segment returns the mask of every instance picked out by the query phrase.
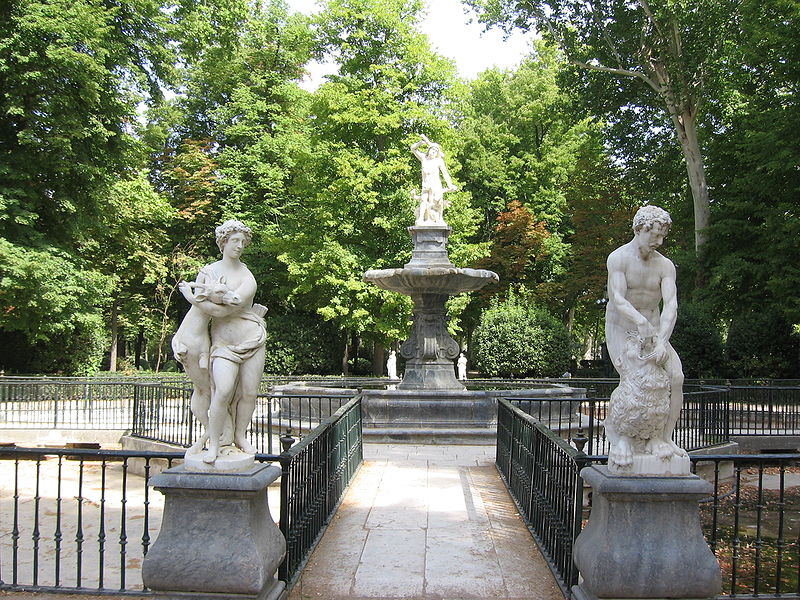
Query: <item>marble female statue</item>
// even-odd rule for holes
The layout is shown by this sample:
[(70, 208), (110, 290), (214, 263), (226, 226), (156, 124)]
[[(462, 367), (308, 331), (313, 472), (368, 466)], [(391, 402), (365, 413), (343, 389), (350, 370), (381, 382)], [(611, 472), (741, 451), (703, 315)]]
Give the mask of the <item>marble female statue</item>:
[[(182, 364), (193, 385), (193, 389), (190, 406), (193, 414), (203, 426), (205, 433), (188, 449), (187, 454), (194, 454), (203, 449), (208, 438), (208, 413), (211, 402), (211, 382), (209, 374), (210, 342), (209, 332), (210, 316), (203, 312), (198, 306), (192, 305), (183, 320), (172, 340), (172, 348), (176, 360)], [(204, 267), (200, 271), (195, 281), (179, 284), (179, 289), (188, 301), (200, 303), (208, 301), (218, 304), (239, 305), (241, 300), (226, 284), (224, 278), (215, 280), (214, 274)], [(232, 442), (232, 426), (229, 418), (223, 436), (223, 446)]]
[(468, 361), (464, 353), (462, 352), (459, 357), (457, 362), (458, 372), (458, 379), (463, 381), (467, 380), (467, 367)]
[[(411, 145), (411, 150), (421, 163), (422, 169), (422, 178), (421, 191), (419, 195), (414, 194), (415, 198), (419, 198), (420, 203), (416, 215), (416, 225), (446, 225), (443, 215), (446, 205), (443, 193), (457, 190), (453, 184), (445, 163), (440, 145), (432, 142), (424, 135), (420, 135), (420, 140)], [(443, 189), (440, 174), (444, 177), (447, 187)], [(427, 152), (423, 153), (420, 148), (424, 143), (427, 147)]]
[(652, 456), (662, 461), (655, 469), (674, 473), (674, 467), (669, 466), (673, 458), (680, 459), (680, 469), (688, 468), (687, 454), (671, 439), (682, 407), (683, 372), (679, 357), (669, 342), (677, 317), (676, 271), (673, 263), (657, 251), (667, 235), (671, 222), (669, 214), (661, 208), (646, 205), (635, 214), (633, 225), (634, 236), (631, 241), (612, 252), (607, 259), (609, 301), (606, 308), (606, 341), (611, 361), (621, 376), (620, 385), (612, 395), (610, 416), (604, 425), (610, 442), (609, 457), (609, 470), (613, 472), (634, 472), (634, 458), (638, 455)]
[(391, 350), (388, 357), (387, 362), (387, 374), (388, 378), (393, 380), (398, 379), (397, 372), (397, 360), (396, 351)]
[[(216, 302), (193, 292), (193, 285), (183, 281), (177, 287), (202, 317), (193, 315), (191, 323), (179, 340), (188, 347), (188, 331), (201, 332), (193, 347), (185, 353), (186, 361), (198, 357), (198, 368), (190, 374), (196, 386), (195, 375), (202, 385), (207, 382), (210, 395), (206, 432), (208, 447), (201, 459), (206, 463), (214, 464), (218, 457), (236, 452), (229, 444), (246, 454), (255, 454), (255, 449), (246, 438), (246, 430), (252, 417), (263, 371), (266, 335), (263, 318), (267, 308), (253, 302), (257, 285), (252, 274), (240, 258), (244, 249), (251, 241), (252, 231), (240, 221), (230, 220), (216, 228), (216, 242), (222, 253), (222, 259), (203, 268), (194, 287), (208, 290), (207, 279), (215, 284), (215, 297), (221, 297), (222, 301)], [(203, 319), (210, 320), (210, 337), (207, 342), (202, 336), (203, 326), (197, 324)], [(198, 419), (203, 423), (204, 396), (197, 401)], [(228, 421), (232, 431), (230, 435), (225, 432)], [(207, 347), (208, 361), (203, 361), (203, 355)], [(196, 444), (189, 451), (200, 451)], [(203, 380), (204, 373), (209, 375)]]

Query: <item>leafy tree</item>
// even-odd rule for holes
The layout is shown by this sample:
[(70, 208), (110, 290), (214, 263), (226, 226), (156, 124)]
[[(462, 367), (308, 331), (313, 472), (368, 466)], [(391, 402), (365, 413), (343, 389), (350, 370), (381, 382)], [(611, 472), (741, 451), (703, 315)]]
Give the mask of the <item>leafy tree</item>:
[(783, 316), (777, 310), (759, 310), (754, 312), (744, 313), (736, 317), (731, 324), (725, 346), (730, 378), (766, 377), (771, 378), (795, 378), (800, 376), (800, 338)]
[(4, 368), (26, 372), (36, 371), (41, 372), (61, 371), (68, 374), (88, 372), (98, 368), (102, 354), (97, 351), (98, 340), (104, 340), (105, 334), (101, 312), (108, 304), (112, 283), (110, 278), (88, 267), (86, 261), (55, 247), (47, 246), (36, 248), (19, 246), (0, 238), (0, 346), (6, 350), (1, 359)]
[[(108, 224), (116, 215), (108, 200), (114, 181), (136, 176), (143, 154), (134, 135), (138, 102), (145, 98), (155, 102), (161, 94), (159, 86), (170, 79), (174, 56), (169, 41), (169, 16), (160, 1), (142, 0), (137, 2), (99, 3), (84, 0), (14, 1), (4, 3), (0, 13), (0, 206), (0, 241), (2, 245), (3, 313), (2, 332), (19, 332), (28, 345), (52, 343), (56, 336), (72, 336), (85, 342), (82, 347), (89, 349), (104, 335), (102, 315), (113, 278), (89, 256), (99, 234), (97, 223)], [(85, 370), (97, 362), (91, 352), (84, 358), (59, 362), (58, 370)]]
[(553, 235), (550, 243), (554, 244), (569, 233), (570, 227), (565, 217), (567, 199), (564, 193), (582, 155), (596, 150), (600, 127), (590, 119), (574, 117), (571, 97), (559, 86), (558, 79), (565, 65), (556, 49), (540, 42), (535, 48), (535, 52), (514, 71), (491, 69), (484, 72), (469, 87), (460, 109), (459, 136), (459, 158), (463, 165), (463, 179), (474, 200), (474, 204), (484, 212), (484, 233), (490, 236), (497, 215), (512, 201), (517, 201), (533, 212)]
[[(497, 272), (504, 287), (522, 284), (531, 290), (541, 283), (552, 279), (553, 264), (559, 257), (554, 259), (550, 241), (552, 236), (542, 221), (537, 221), (535, 215), (518, 201), (512, 200), (506, 210), (498, 216), (490, 255), (478, 263), (480, 267)], [(557, 243), (555, 251), (562, 250)]]
[(481, 316), (481, 320), (472, 337), (471, 353), (474, 362), (485, 375), (512, 377), (537, 376), (557, 377), (569, 368), (574, 348), (572, 338), (564, 325), (544, 309), (529, 302), (524, 293), (520, 296), (512, 292), (505, 300), (492, 299), (490, 306)]
[(738, 3), (732, 0), (695, 2), (670, 1), (652, 4), (644, 0), (632, 3), (619, 0), (591, 3), (555, 0), (540, 0), (524, 3), (513, 0), (467, 0), (468, 4), (480, 11), (483, 22), (502, 25), (505, 29), (535, 27), (562, 49), (570, 63), (592, 75), (601, 74), (612, 77), (586, 77), (594, 95), (608, 107), (656, 107), (666, 112), (682, 149), (693, 200), (696, 249), (700, 249), (705, 242), (710, 215), (709, 192), (698, 128), (703, 102), (714, 91), (708, 89), (722, 71), (726, 46), (739, 23)]
[(339, 334), (329, 323), (324, 323), (315, 315), (294, 314), (273, 315), (266, 318), (267, 336), (265, 373), (276, 375), (331, 374), (339, 373), (338, 354)]
[(800, 126), (800, 12), (796, 4), (785, 2), (763, 3), (745, 2), (742, 9), (746, 16), (736, 49), (737, 55), (726, 92), (716, 111), (719, 116), (720, 129), (711, 146), (709, 170), (721, 184), (717, 189), (709, 255), (711, 277), (705, 298), (724, 316), (732, 318), (743, 312), (778, 311), (791, 323), (800, 324), (800, 298), (796, 292), (800, 283), (800, 271), (794, 258), (800, 230), (800, 151), (796, 140)]
[[(279, 258), (288, 268), (292, 302), (335, 323), (342, 330), (363, 334), (368, 340), (386, 343), (406, 336), (411, 303), (408, 297), (382, 290), (361, 280), (361, 274), (368, 269), (402, 266), (410, 257), (411, 243), (405, 228), (413, 223), (414, 204), (409, 193), (418, 186), (419, 166), (408, 146), (423, 132), (450, 150), (450, 125), (443, 118), (454, 73), (452, 64), (432, 52), (426, 39), (416, 30), (422, 5), (419, 0), (331, 0), (316, 21), (321, 52), (337, 60), (340, 70), (314, 93), (310, 106), (313, 127), (307, 149), (296, 154), (298, 174), (290, 203), (284, 206), (286, 217), (280, 221)], [(472, 218), (468, 195), (456, 193), (446, 218), (455, 225), (468, 225)], [(470, 255), (467, 240), (454, 235), (451, 245), (453, 257)], [(455, 174), (458, 165), (447, 154), (448, 165)]]

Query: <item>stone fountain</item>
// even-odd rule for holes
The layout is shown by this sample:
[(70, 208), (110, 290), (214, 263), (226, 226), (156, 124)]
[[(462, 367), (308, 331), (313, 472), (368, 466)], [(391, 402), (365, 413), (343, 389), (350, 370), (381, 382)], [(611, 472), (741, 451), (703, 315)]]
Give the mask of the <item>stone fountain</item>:
[(364, 273), (363, 279), (381, 288), (411, 296), (414, 303), (412, 334), (400, 347), (400, 353), (406, 360), (405, 376), (398, 386), (399, 390), (466, 390), (465, 386), (455, 377), (454, 362), (460, 354), (459, 344), (448, 333), (448, 318), (445, 303), (450, 296), (479, 289), (490, 283), (499, 281), (497, 274), (491, 271), (462, 268), (458, 268), (448, 259), (447, 244), (451, 228), (445, 225), (433, 224), (424, 224), (409, 227), (414, 247), (411, 260), (402, 268), (371, 270)]
[[(365, 437), (387, 441), (413, 441), (423, 443), (491, 443), (495, 435), (497, 396), (531, 395), (532, 390), (469, 390), (456, 378), (454, 361), (459, 357), (460, 347), (448, 332), (448, 317), (445, 304), (450, 296), (480, 289), (499, 280), (496, 273), (486, 270), (458, 268), (449, 260), (447, 246), (451, 229), (444, 220), (443, 212), (447, 205), (443, 194), (455, 190), (448, 172), (439, 146), (421, 136), (411, 149), (422, 165), (422, 190), (412, 195), (419, 203), (414, 226), (409, 227), (413, 245), (412, 259), (402, 268), (370, 270), (363, 274), (363, 279), (381, 288), (410, 296), (414, 302), (413, 323), (409, 338), (401, 345), (400, 353), (406, 360), (405, 372), (401, 383), (394, 389), (362, 390), (364, 433)], [(564, 386), (547, 386), (536, 390), (536, 396), (572, 397), (584, 392)], [(419, 149), (423, 145), (428, 146), (425, 154)], [(448, 186), (443, 188), (440, 176)]]

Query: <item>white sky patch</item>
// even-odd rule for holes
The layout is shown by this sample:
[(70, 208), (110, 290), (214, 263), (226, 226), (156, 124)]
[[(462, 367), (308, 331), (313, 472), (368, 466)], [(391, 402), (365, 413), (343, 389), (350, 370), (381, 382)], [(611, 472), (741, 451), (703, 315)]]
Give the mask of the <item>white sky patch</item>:
[[(515, 32), (506, 38), (501, 30), (493, 29), (484, 33), (484, 26), (478, 22), (474, 13), (465, 14), (465, 8), (459, 0), (427, 0), (427, 15), (421, 24), (421, 31), (426, 34), (436, 51), (454, 61), (461, 77), (472, 80), (481, 72), (491, 67), (514, 68), (531, 52), (530, 45), (534, 37), (532, 33)], [(313, 62), (307, 66), (309, 74), (301, 84), (305, 89), (314, 90), (324, 81), (324, 75), (337, 72), (334, 64)], [(289, 10), (309, 14), (317, 12), (321, 9), (315, 0), (288, 0)]]

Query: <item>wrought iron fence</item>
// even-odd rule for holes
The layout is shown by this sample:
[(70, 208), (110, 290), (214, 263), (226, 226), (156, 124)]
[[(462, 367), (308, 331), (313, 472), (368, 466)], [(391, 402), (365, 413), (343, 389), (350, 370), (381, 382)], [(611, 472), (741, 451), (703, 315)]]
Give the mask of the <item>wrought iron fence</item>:
[[(684, 404), (675, 432), (675, 441), (686, 450), (696, 450), (713, 447), (728, 441), (734, 436), (800, 436), (800, 388), (760, 386), (756, 387), (719, 387), (690, 385), (684, 389)], [(587, 444), (585, 449), (588, 454), (604, 454), (608, 452), (608, 443), (602, 423), (608, 411), (608, 398), (563, 399), (526, 397), (508, 397), (513, 404), (549, 428), (568, 437), (579, 430), (586, 436)]]
[(583, 506), (583, 482), (579, 474), (582, 467), (589, 463), (588, 459), (547, 427), (514, 406), (507, 399), (498, 399), (497, 451), (496, 462), (498, 469), (565, 596), (569, 597), (571, 587), (577, 583), (578, 572), (572, 561), (572, 550), (574, 541), (580, 531)]
[[(352, 397), (339, 394), (294, 394), (274, 393), (259, 395), (248, 433), (249, 440), (258, 451), (270, 454), (279, 449), (279, 436), (287, 431), (302, 438), (349, 401)], [(191, 411), (191, 388), (159, 384), (142, 384), (137, 387), (133, 411), (132, 436), (144, 439), (188, 447), (201, 435), (201, 425), (194, 417)]]
[(731, 434), (747, 436), (758, 435), (800, 435), (800, 387), (776, 386), (728, 386), (730, 409), (729, 425)]
[(720, 562), (723, 576), (723, 599), (800, 598), (800, 480), (800, 454), (760, 455), (738, 455), (692, 456), (693, 469), (714, 484), (714, 491), (712, 496), (701, 502), (701, 519), (707, 540)]
[(41, 379), (33, 380), (0, 376), (0, 428), (53, 429), (126, 429), (131, 427), (133, 401), (137, 384), (129, 381)]
[[(0, 590), (53, 592), (110, 593), (122, 595), (148, 595), (141, 579), (141, 563), (160, 528), (164, 497), (148, 488), (149, 477), (183, 459), (182, 452), (151, 452), (89, 449), (2, 448), (0, 456)], [(361, 407), (359, 396), (323, 420), (313, 432), (282, 455), (258, 454), (257, 460), (281, 463), (280, 491), (276, 490), (269, 504), (279, 506), (280, 528), (287, 540), (287, 554), (278, 575), (288, 582), (299, 571), (334, 511), (362, 460)]]
[[(800, 598), (800, 454), (772, 455), (691, 455), (693, 470), (713, 484), (713, 494), (700, 503), (701, 520), (706, 538), (720, 561), (723, 574), (723, 599)], [(570, 589), (577, 581), (577, 572), (571, 561), (572, 545), (588, 515), (588, 493), (580, 476), (580, 470), (589, 464), (606, 462), (606, 456), (584, 454), (504, 398), (498, 402), (498, 429), (497, 466), (566, 597), (570, 597)]]
[[(608, 452), (608, 443), (602, 423), (606, 416), (609, 402), (608, 398), (564, 399), (509, 397), (509, 401), (549, 429), (569, 437), (579, 430), (586, 438), (586, 453), (591, 454), (604, 454)], [(679, 418), (675, 433), (675, 440), (680, 446), (689, 450), (696, 450), (715, 446), (729, 439), (729, 417), (730, 407), (727, 390), (719, 388), (694, 391), (685, 391), (684, 396), (684, 407)]]
[[(173, 460), (183, 457), (178, 453), (167, 453), (76, 449), (6, 448), (0, 455), (0, 509), (2, 513), (0, 537), (0, 589), (43, 591), (82, 591), (115, 590), (121, 593), (141, 593), (142, 587), (139, 566), (159, 528), (162, 502), (161, 494), (155, 494), (146, 486), (151, 471), (171, 465)], [(133, 474), (141, 468), (144, 477)]]
[(280, 528), (287, 540), (287, 555), (279, 570), (279, 578), (289, 585), (299, 572), (337, 507), (347, 486), (363, 460), (361, 396), (354, 398), (324, 421), (298, 444), (281, 455), (282, 474)]

